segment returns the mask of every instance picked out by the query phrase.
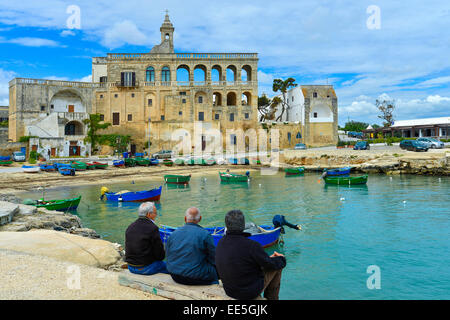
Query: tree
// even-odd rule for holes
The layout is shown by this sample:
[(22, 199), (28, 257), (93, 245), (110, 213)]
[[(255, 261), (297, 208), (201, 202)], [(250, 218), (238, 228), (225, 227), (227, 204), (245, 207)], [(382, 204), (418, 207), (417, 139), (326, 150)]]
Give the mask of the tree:
[(393, 112), (395, 108), (395, 100), (381, 100), (377, 99), (376, 102), (376, 107), (380, 110), (381, 114), (377, 117), (385, 121), (383, 124), (384, 127), (389, 127), (393, 125), (394, 121)]
[(346, 131), (362, 132), (364, 130), (370, 125), (367, 123), (355, 121), (348, 121), (350, 122), (346, 122), (345, 126), (343, 129)]
[(84, 123), (88, 126), (88, 130), (87, 135), (85, 139), (85, 142), (87, 142), (91, 143), (91, 149), (94, 150), (98, 140), (99, 135), (97, 133), (98, 130), (105, 129), (112, 125), (110, 124), (112, 123), (101, 123), (100, 116), (102, 115), (98, 114), (90, 114), (88, 119), (83, 120)]
[(262, 96), (258, 98), (258, 110), (261, 115), (260, 120), (261, 122), (267, 120), (274, 120), (276, 111), (277, 111), (277, 106), (281, 103), (281, 99), (279, 97), (275, 97), (272, 99), (268, 98), (264, 93)]
[[(282, 94), (282, 98), (281, 103), (282, 109), (280, 115), (276, 118), (276, 122), (277, 121), (281, 120), (283, 115), (286, 110), (290, 108), (288, 101), (287, 95), (286, 94), (289, 89), (297, 86), (296, 82), (295, 84), (295, 79), (290, 77), (291, 78), (285, 79), (287, 80), (278, 79), (274, 79), (273, 84), (273, 91), (276, 92), (280, 91)], [(289, 121), (289, 115), (288, 113), (286, 120)]]

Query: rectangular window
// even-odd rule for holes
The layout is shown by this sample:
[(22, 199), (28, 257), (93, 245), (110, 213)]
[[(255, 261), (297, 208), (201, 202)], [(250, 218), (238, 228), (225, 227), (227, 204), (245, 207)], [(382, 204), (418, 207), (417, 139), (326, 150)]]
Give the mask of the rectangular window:
[(180, 95), (185, 96), (186, 96), (186, 92), (180, 92)]
[(219, 114), (215, 114), (215, 120), (219, 120)]
[(100, 114), (100, 121), (104, 121), (104, 115), (102, 114)]
[(99, 96), (101, 100), (103, 98), (103, 94), (102, 94)]
[(120, 123), (120, 113), (113, 113), (113, 125), (119, 125)]
[(249, 113), (245, 113), (245, 115), (244, 113), (245, 119), (249, 119)]
[(161, 115), (161, 121), (164, 121), (165, 120), (165, 116), (163, 115)]
[(152, 106), (152, 99), (148, 99), (148, 106)]
[(203, 98), (204, 97), (200, 96), (198, 98), (198, 103), (203, 103)]
[(132, 121), (132, 114), (128, 114), (128, 121)]
[(204, 121), (204, 112), (199, 112), (198, 120), (200, 121)]
[(133, 94), (132, 92), (131, 97), (134, 98), (135, 96), (134, 92)]
[(179, 111), (179, 115), (181, 116), (182, 115), (182, 111)]
[(314, 118), (317, 118), (318, 116), (317, 112), (314, 112), (313, 115)]
[(234, 120), (234, 113), (230, 113), (230, 121), (233, 122)]
[(41, 108), (41, 111), (45, 111), (45, 106), (41, 106), (40, 110)]
[(294, 101), (294, 96), (292, 96), (292, 101)]
[(53, 104), (49, 107), (52, 109), (54, 109), (54, 105)]
[(317, 92), (314, 92), (313, 95), (314, 98), (317, 98)]
[(124, 87), (134, 87), (135, 85), (135, 72), (122, 72), (121, 75), (121, 86)]
[(186, 103), (186, 99), (182, 99), (182, 103)]
[(107, 81), (107, 76), (101, 76), (100, 79), (100, 83), (106, 83)]
[(230, 142), (232, 145), (236, 145), (237, 143), (237, 139), (235, 134), (231, 134), (230, 137)]
[(117, 98), (118, 98), (118, 94), (114, 94), (114, 97)]
[(73, 113), (74, 111), (74, 105), (68, 105), (68, 111), (69, 113)]

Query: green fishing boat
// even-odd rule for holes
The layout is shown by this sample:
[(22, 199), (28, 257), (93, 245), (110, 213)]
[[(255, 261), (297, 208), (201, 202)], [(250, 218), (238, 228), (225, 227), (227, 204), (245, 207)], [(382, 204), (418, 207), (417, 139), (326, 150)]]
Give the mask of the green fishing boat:
[(12, 164), (14, 162), (11, 160), (0, 160), (0, 165), (3, 166), (8, 166)]
[(165, 175), (164, 177), (165, 183), (170, 184), (188, 184), (190, 180), (191, 176), (192, 175)]
[(164, 165), (169, 166), (173, 166), (173, 161), (168, 159), (164, 159), (163, 162)]
[(150, 159), (146, 158), (138, 157), (133, 158), (135, 159), (137, 165), (142, 166), (149, 166), (150, 162)]
[(65, 211), (72, 210), (76, 210), (81, 200), (81, 194), (80, 196), (73, 198), (69, 199), (55, 200), (46, 200), (40, 199), (36, 201), (34, 201), (34, 203), (29, 202), (25, 203), (25, 204), (37, 206), (35, 207), (40, 208), (44, 208), (50, 210)]
[(323, 178), (326, 184), (341, 185), (355, 185), (366, 184), (368, 179), (368, 175), (366, 173), (365, 175), (359, 176), (324, 176)]
[(174, 160), (174, 164), (179, 165), (185, 165), (185, 161), (183, 159), (179, 158)]
[(87, 170), (92, 170), (96, 169), (96, 165), (93, 163), (88, 163), (90, 162), (86, 163)]
[(222, 182), (248, 182), (250, 179), (249, 174), (244, 175), (240, 174), (234, 174), (227, 172), (219, 172), (219, 175)]
[(285, 172), (286, 176), (297, 175), (305, 174), (304, 173), (305, 168), (303, 167), (296, 167), (294, 168), (285, 168)]
[(96, 169), (106, 169), (108, 167), (108, 163), (103, 163), (94, 161), (93, 164), (94, 164)]
[(87, 164), (83, 162), (79, 161), (74, 161), (71, 163), (71, 167), (75, 169), (77, 171), (82, 171), (87, 170)]
[(136, 160), (132, 158), (125, 158), (124, 160), (126, 168), (127, 167), (132, 167), (136, 166)]

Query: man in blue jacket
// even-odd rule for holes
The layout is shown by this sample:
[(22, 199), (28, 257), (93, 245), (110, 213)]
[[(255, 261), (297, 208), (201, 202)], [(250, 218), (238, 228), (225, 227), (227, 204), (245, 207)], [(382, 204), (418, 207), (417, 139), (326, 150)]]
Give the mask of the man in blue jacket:
[(279, 294), (282, 269), (286, 266), (286, 260), (284, 255), (274, 252), (270, 257), (258, 242), (248, 239), (250, 234), (244, 232), (245, 226), (245, 219), (243, 213), (239, 210), (232, 210), (227, 213), (225, 219), (225, 224), (227, 229), (226, 234), (223, 238), (219, 240), (216, 250), (216, 264), (218, 273), (223, 284), (224, 289), (227, 295), (236, 299), (245, 300), (256, 299), (264, 290), (264, 298), (271, 300), (278, 300)]
[(217, 272), (215, 266), (215, 248), (213, 239), (209, 232), (201, 227), (198, 223), (200, 222), (202, 217), (198, 208), (192, 207), (185, 212), (185, 225), (175, 230), (168, 238), (166, 244), (166, 261), (167, 269), (174, 281), (181, 284), (192, 285), (201, 285), (218, 284), (218, 279)]

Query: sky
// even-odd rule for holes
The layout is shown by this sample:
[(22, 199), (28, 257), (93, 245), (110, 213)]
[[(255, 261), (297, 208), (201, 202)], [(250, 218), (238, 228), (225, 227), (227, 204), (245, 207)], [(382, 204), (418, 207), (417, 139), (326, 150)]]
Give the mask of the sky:
[(174, 39), (175, 52), (240, 52), (259, 53), (258, 72), (259, 94), (276, 95), (272, 90), (273, 79), (293, 77), (298, 85), (317, 84), (333, 84), (338, 97), (338, 116), (341, 127), (350, 120), (376, 124), (383, 123), (375, 106), (376, 99), (395, 100), (394, 120), (401, 120), (450, 116), (450, 0), (409, 1), (355, 0), (306, 1), (302, 0), (266, 1), (214, 1), (188, 1), (98, 0), (94, 1), (74, 0), (0, 0), (0, 105), (9, 105), (8, 82), (16, 77), (81, 81), (91, 81), (91, 58), (112, 53), (148, 53), (153, 46), (160, 43), (160, 29), (166, 9), (175, 28)]

